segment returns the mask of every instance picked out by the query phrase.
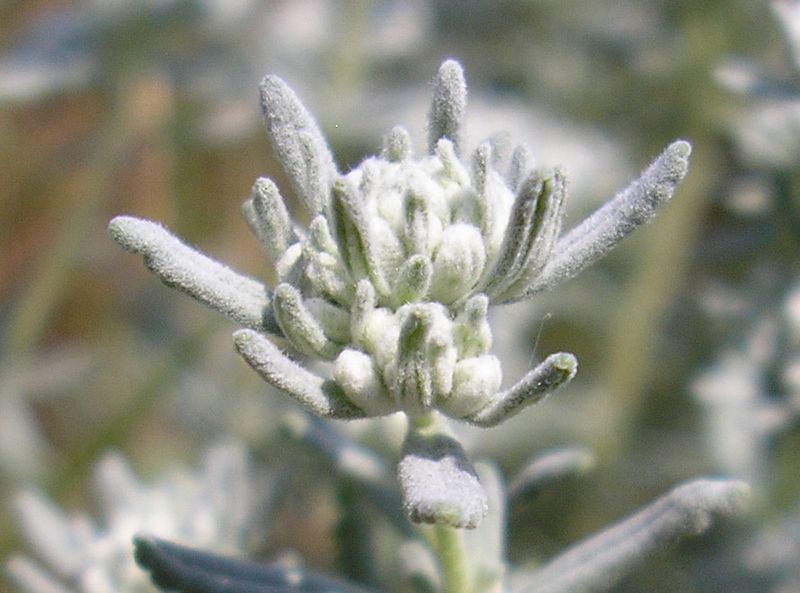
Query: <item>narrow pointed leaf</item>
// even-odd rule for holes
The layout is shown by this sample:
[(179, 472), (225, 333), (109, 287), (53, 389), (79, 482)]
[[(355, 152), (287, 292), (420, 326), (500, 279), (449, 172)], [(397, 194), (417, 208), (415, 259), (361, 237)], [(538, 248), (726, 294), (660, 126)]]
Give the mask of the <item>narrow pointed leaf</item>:
[(290, 359), (266, 338), (251, 330), (241, 330), (234, 333), (234, 342), (237, 350), (247, 362), (265, 381), (294, 398), (307, 410), (320, 416), (336, 418), (364, 418), (364, 413), (347, 399), (341, 390), (333, 381), (324, 379), (308, 371)]
[(405, 250), (408, 254), (427, 255), (430, 251), (430, 239), (429, 234), (431, 215), (429, 202), (423, 194), (412, 189), (407, 194), (405, 208), (405, 226), (403, 237)]
[(275, 317), (284, 334), (299, 351), (310, 356), (316, 356), (328, 360), (333, 360), (341, 350), (342, 346), (334, 342), (327, 336), (322, 326), (305, 304), (299, 291), (291, 285), (284, 283), (276, 287), (273, 299), (273, 305)]
[(437, 303), (420, 303), (410, 306), (400, 327), (396, 356), (393, 365), (393, 370), (387, 384), (399, 408), (410, 415), (426, 414), (430, 411), (435, 399), (443, 397), (452, 390), (453, 373), (456, 362), (456, 353), (445, 310)]
[(683, 141), (676, 141), (666, 148), (641, 175), (638, 179), (579, 225), (565, 235), (557, 242), (550, 260), (529, 289), (529, 293), (549, 288), (562, 281), (573, 277), (592, 263), (607, 254), (614, 246), (640, 226), (653, 218), (659, 206), (671, 199), (678, 184), (688, 172), (688, 160), (691, 150), (690, 143)]
[(447, 138), (441, 138), (437, 143), (434, 152), (439, 159), (443, 167), (442, 174), (448, 179), (455, 183), (465, 186), (469, 186), (471, 182), (470, 173), (463, 165), (457, 154), (452, 141)]
[(507, 177), (507, 182), (510, 189), (514, 192), (518, 192), (523, 181), (527, 178), (532, 167), (533, 159), (527, 146), (520, 144), (514, 151), (512, 155), (509, 170)]
[(341, 180), (334, 185), (334, 199), (333, 210), (336, 223), (336, 230), (340, 251), (344, 256), (345, 262), (352, 274), (357, 277), (364, 275), (368, 277), (381, 297), (385, 298), (390, 295), (390, 288), (380, 264), (381, 256), (378, 252), (377, 246), (359, 190), (346, 180)]
[(458, 153), (461, 125), (465, 114), (467, 91), (463, 70), (460, 64), (453, 60), (447, 60), (441, 66), (434, 82), (434, 94), (429, 116), (429, 148), (432, 154), (440, 138), (448, 138), (452, 143)]
[(350, 327), (351, 323), (349, 311), (333, 303), (328, 299), (316, 297), (304, 299), (304, 304), (312, 316), (316, 319), (323, 331), (326, 337), (340, 345), (345, 344), (350, 342)]
[(507, 303), (516, 301), (526, 296), (531, 282), (535, 280), (550, 258), (554, 244), (560, 233), (564, 215), (565, 177), (559, 169), (544, 179), (540, 196), (536, 203), (524, 245), (519, 255), (518, 267), (509, 278), (512, 281), (493, 295), (494, 303)]
[(492, 262), (496, 258), (505, 234), (515, 193), (511, 190), (501, 174), (496, 170), (499, 161), (497, 144), (489, 140), (481, 144), (475, 152), (472, 163), (472, 183), (475, 191), (472, 197), (462, 201), (461, 211), (456, 214), (456, 219), (466, 220), (479, 228), (484, 239), (487, 255)]
[(681, 485), (631, 517), (585, 540), (537, 570), (520, 572), (515, 575), (513, 589), (519, 593), (600, 593), (609, 590), (628, 572), (645, 559), (683, 537), (699, 534), (709, 528), (714, 517), (730, 515), (742, 509), (750, 488), (743, 482), (724, 480), (701, 479)]
[(272, 316), (271, 302), (269, 293), (263, 284), (245, 276), (239, 274), (188, 246), (158, 224), (150, 221), (127, 216), (118, 216), (109, 223), (109, 231), (113, 239), (127, 250), (143, 256), (146, 265), (164, 284), (182, 291), (240, 324), (250, 328), (271, 333), (280, 332)]
[(434, 388), (432, 375), (434, 371), (426, 353), (433, 324), (431, 312), (423, 306), (417, 306), (410, 313), (402, 325), (398, 342), (397, 367), (394, 379), (389, 387), (391, 392), (395, 395), (402, 410), (409, 414), (423, 414), (429, 411), (432, 405)]
[(368, 316), (375, 308), (377, 304), (374, 288), (368, 280), (362, 279), (357, 284), (351, 310), (351, 325), (350, 330), (352, 342), (362, 348), (366, 348), (369, 341), (367, 337), (367, 320)]
[(354, 288), (346, 271), (344, 262), (340, 258), (338, 246), (332, 237), (328, 223), (324, 216), (319, 215), (309, 224), (308, 235), (308, 240), (302, 243), (302, 255), (306, 262), (304, 270), (306, 278), (310, 281), (314, 291), (332, 301), (342, 305), (352, 302)]
[(305, 569), (276, 563), (270, 564), (259, 564), (226, 557), (172, 543), (147, 535), (139, 535), (134, 538), (134, 556), (139, 565), (150, 572), (153, 582), (163, 590), (183, 593), (369, 593), (364, 588), (326, 575), (322, 575)]
[(297, 241), (288, 212), (277, 187), (272, 180), (261, 177), (256, 180), (251, 191), (251, 198), (244, 203), (242, 209), (248, 224), (265, 249), (272, 262), (276, 262), (285, 252), (289, 246)]
[(557, 353), (549, 356), (539, 365), (508, 390), (498, 393), (490, 404), (465, 420), (475, 425), (485, 427), (494, 426), (517, 414), (526, 407), (539, 402), (570, 381), (577, 371), (577, 359), (570, 353)]
[(594, 465), (594, 455), (587, 450), (578, 448), (563, 448), (546, 452), (538, 455), (529, 462), (525, 466), (510, 482), (508, 488), (508, 501), (516, 502), (523, 498), (528, 499), (533, 498), (544, 489), (571, 477), (585, 473)]
[(490, 141), (484, 141), (478, 146), (473, 155), (472, 160), (472, 176), (473, 185), (477, 194), (484, 200), (487, 189), (488, 179), (492, 171), (494, 149)]
[(474, 200), (461, 214), (460, 219), (478, 227), (485, 241), (489, 239), (493, 234), (498, 221), (495, 220), (496, 210), (491, 201), (496, 198), (496, 193), (503, 183), (499, 175), (494, 169), (495, 149), (491, 141), (485, 141), (475, 151), (472, 162), (472, 181), (475, 192)]
[(495, 264), (487, 274), (485, 284), (482, 289), (491, 297), (495, 293), (514, 281), (524, 262), (524, 254), (529, 249), (534, 233), (533, 222), (535, 218), (537, 207), (544, 201), (541, 199), (544, 179), (541, 173), (535, 172), (526, 179), (515, 199), (510, 215), (505, 236)]
[(260, 84), (261, 103), (265, 126), (277, 157), (292, 185), (293, 189), (306, 205), (312, 214), (318, 214), (324, 211), (328, 204), (330, 186), (336, 174), (336, 165), (324, 138), (315, 121), (292, 90), (277, 76), (266, 76)]
[(467, 300), (455, 320), (454, 331), (455, 342), (458, 349), (458, 358), (461, 359), (483, 355), (489, 351), (492, 343), (492, 337), (491, 328), (488, 322), (488, 310), (489, 298), (484, 294), (480, 293), (474, 295)]
[(393, 162), (399, 162), (411, 158), (413, 154), (410, 135), (402, 126), (395, 126), (384, 138), (383, 142), (382, 157)]

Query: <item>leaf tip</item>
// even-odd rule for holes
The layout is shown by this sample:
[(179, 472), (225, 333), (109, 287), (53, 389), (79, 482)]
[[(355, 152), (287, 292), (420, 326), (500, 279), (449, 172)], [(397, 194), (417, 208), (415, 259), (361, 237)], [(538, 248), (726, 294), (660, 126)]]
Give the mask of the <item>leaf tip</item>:
[(125, 249), (131, 252), (139, 254), (144, 254), (153, 243), (153, 240), (160, 237), (164, 232), (163, 227), (157, 223), (148, 220), (127, 215), (121, 215), (113, 218), (109, 223), (107, 229), (113, 240)]
[(554, 368), (567, 374), (573, 376), (577, 372), (578, 364), (577, 358), (574, 354), (566, 352), (560, 352), (552, 355), (551, 360)]
[(676, 156), (684, 158), (688, 158), (691, 154), (692, 150), (692, 146), (687, 140), (679, 139), (670, 144), (668, 148), (669, 151)]
[(152, 569), (156, 561), (158, 542), (156, 538), (149, 534), (138, 532), (132, 536), (133, 551), (133, 555), (136, 562), (141, 568), (148, 570)]
[(259, 336), (257, 332), (247, 329), (241, 329), (233, 332), (233, 338), (236, 349), (240, 354), (247, 350)]

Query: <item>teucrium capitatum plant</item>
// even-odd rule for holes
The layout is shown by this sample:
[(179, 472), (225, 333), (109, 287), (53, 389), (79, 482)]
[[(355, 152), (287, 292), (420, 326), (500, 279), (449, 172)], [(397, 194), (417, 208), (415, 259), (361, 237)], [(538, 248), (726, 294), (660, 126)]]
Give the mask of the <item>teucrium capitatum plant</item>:
[[(460, 64), (449, 59), (439, 69), (429, 116), (429, 147), (424, 157), (414, 157), (408, 132), (398, 127), (388, 132), (380, 156), (368, 158), (352, 171), (340, 174), (319, 127), (289, 87), (277, 77), (267, 76), (260, 85), (265, 127), (293, 190), (308, 211), (310, 223), (304, 229), (293, 223), (276, 184), (259, 177), (242, 211), (273, 264), (279, 281), (273, 291), (194, 251), (156, 223), (125, 216), (115, 218), (110, 225), (111, 234), (124, 248), (144, 256), (146, 264), (164, 283), (182, 290), (248, 328), (234, 333), (236, 349), (265, 380), (290, 395), (309, 411), (329, 418), (363, 418), (403, 411), (410, 420), (399, 473), (407, 514), (414, 521), (443, 523), (459, 527), (475, 527), (486, 512), (486, 500), (476, 473), (437, 413), (481, 427), (495, 426), (569, 382), (578, 368), (573, 354), (554, 353), (509, 388), (501, 389), (501, 363), (491, 352), (492, 334), (487, 319), (488, 306), (523, 300), (579, 273), (653, 215), (686, 173), (690, 146), (684, 141), (673, 142), (632, 184), (574, 229), (561, 235), (566, 182), (563, 171), (535, 169), (524, 147), (517, 148), (506, 171), (499, 170), (491, 141), (482, 143), (465, 159), (461, 132), (466, 103), (466, 86)], [(329, 377), (322, 377), (305, 369), (275, 346), (265, 335), (282, 335), (300, 354), (332, 363)]]

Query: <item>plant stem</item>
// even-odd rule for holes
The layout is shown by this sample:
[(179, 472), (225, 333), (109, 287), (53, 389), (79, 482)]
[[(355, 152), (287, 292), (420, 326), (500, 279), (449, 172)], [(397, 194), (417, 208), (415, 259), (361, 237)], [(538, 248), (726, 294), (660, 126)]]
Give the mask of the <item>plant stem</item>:
[(445, 584), (443, 593), (470, 593), (472, 586), (471, 577), (464, 538), (463, 530), (444, 525), (435, 525), (434, 530), (434, 546), (443, 573)]

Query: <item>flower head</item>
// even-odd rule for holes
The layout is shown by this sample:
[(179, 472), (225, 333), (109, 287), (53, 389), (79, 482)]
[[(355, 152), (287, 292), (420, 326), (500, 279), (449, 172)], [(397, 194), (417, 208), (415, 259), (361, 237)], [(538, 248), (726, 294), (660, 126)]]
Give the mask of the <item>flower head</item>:
[[(415, 159), (407, 132), (398, 126), (386, 136), (382, 153), (345, 174), (339, 174), (320, 130), (292, 91), (277, 77), (269, 76), (260, 84), (265, 125), (294, 190), (310, 212), (310, 224), (304, 230), (294, 226), (276, 184), (259, 177), (244, 208), (245, 217), (273, 262), (280, 281), (273, 292), (190, 250), (155, 224), (122, 216), (111, 221), (111, 234), (128, 249), (143, 254), (151, 268), (168, 284), (178, 286), (251, 328), (236, 333), (236, 348), (265, 379), (323, 417), (364, 417), (403, 411), (414, 418), (436, 409), (449, 416), (482, 426), (496, 424), (570, 380), (576, 369), (576, 358), (563, 352), (551, 356), (513, 387), (501, 392), (501, 362), (490, 353), (491, 330), (487, 321), (487, 306), (521, 300), (576, 274), (654, 214), (655, 208), (669, 197), (686, 170), (689, 144), (679, 141), (670, 146), (636, 182), (568, 235), (559, 238), (564, 214), (565, 175), (559, 170), (533, 169), (524, 146), (517, 149), (505, 174), (498, 169), (491, 141), (480, 144), (467, 164), (460, 156), (461, 122), (466, 106), (466, 86), (460, 65), (453, 60), (444, 62), (436, 79), (429, 121), (429, 153)], [(302, 354), (332, 362), (331, 380), (317, 377), (295, 364), (260, 334), (281, 334)]]
[[(339, 173), (321, 131), (292, 90), (279, 78), (267, 75), (260, 87), (265, 127), (295, 195), (305, 204), (311, 222), (303, 229), (293, 223), (277, 186), (270, 179), (258, 178), (242, 211), (272, 261), (279, 280), (273, 291), (192, 250), (154, 222), (117, 216), (110, 224), (111, 235), (128, 250), (144, 255), (146, 264), (167, 284), (179, 288), (249, 328), (235, 332), (236, 349), (263, 378), (320, 416), (338, 418), (371, 417), (403, 411), (420, 431), (429, 430), (432, 410), (478, 426), (493, 426), (542, 399), (573, 378), (578, 364), (572, 353), (553, 353), (509, 389), (501, 390), (501, 362), (490, 353), (492, 334), (487, 318), (488, 305), (519, 301), (572, 277), (653, 216), (658, 206), (669, 199), (687, 169), (690, 146), (681, 140), (670, 145), (635, 182), (573, 230), (561, 236), (566, 182), (563, 171), (535, 169), (524, 146), (516, 149), (508, 166), (501, 167), (492, 142), (481, 143), (467, 161), (462, 156), (461, 130), (466, 104), (466, 85), (460, 64), (448, 59), (439, 69), (429, 116), (429, 150), (423, 157), (414, 156), (408, 132), (396, 126), (385, 138), (383, 150), (346, 174)], [(282, 335), (300, 353), (332, 363), (330, 376), (323, 378), (295, 363), (263, 334)], [(455, 460), (463, 450), (433, 434), (420, 434), (406, 442), (408, 457), (414, 450), (429, 461), (436, 446)], [(477, 481), (474, 471), (458, 474), (464, 464), (456, 460), (448, 466), (473, 488)], [(411, 472), (401, 463), (401, 480)]]

